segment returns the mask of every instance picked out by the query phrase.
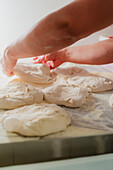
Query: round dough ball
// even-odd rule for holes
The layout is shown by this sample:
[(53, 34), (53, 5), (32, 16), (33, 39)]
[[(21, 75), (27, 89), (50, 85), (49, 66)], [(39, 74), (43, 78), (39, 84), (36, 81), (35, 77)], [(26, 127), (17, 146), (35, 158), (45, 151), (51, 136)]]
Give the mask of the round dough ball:
[(19, 82), (15, 82), (17, 81), (10, 83), (5, 86), (4, 88), (0, 89), (0, 109), (12, 109), (17, 108), (22, 106), (31, 104), (36, 103), (38, 103), (42, 102), (43, 98), (43, 92), (39, 89), (30, 85), (28, 85), (27, 83)]
[(52, 103), (58, 104), (59, 105), (63, 105), (69, 107), (80, 107), (86, 100), (87, 95), (88, 97), (88, 91), (87, 89), (79, 88), (71, 85), (59, 84), (61, 85), (51, 86), (43, 90), (44, 94), (44, 98), (47, 102)]
[[(15, 132), (25, 136), (42, 136), (59, 132), (66, 129), (69, 125), (71, 122), (71, 120), (69, 116), (64, 109), (54, 104), (40, 103), (42, 104), (35, 104), (27, 106), (25, 106), (9, 111), (6, 112), (3, 117), (2, 120), (3, 127), (9, 132)], [(17, 123), (12, 123), (15, 121)]]

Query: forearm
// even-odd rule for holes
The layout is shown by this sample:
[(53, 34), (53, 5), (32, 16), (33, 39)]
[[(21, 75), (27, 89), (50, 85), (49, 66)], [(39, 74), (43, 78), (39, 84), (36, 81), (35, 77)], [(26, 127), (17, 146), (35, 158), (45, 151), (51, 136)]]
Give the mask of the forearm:
[[(24, 36), (25, 37), (19, 40), (15, 43), (9, 47), (8, 46), (8, 51), (9, 55), (13, 55), (17, 59), (21, 58), (25, 58), (47, 54), (58, 50), (68, 46), (72, 44), (79, 39), (78, 38), (78, 37), (72, 35), (71, 29), (67, 20), (67, 19), (66, 15), (57, 11), (49, 15), (42, 20), (33, 27), (31, 31)], [(65, 18), (66, 16), (66, 20)]]
[[(112, 24), (113, 24), (113, 0), (77, 0), (75, 1), (76, 3), (72, 6), (68, 7), (68, 10), (72, 11), (71, 14), (74, 18), (73, 19), (73, 26), (72, 24), (73, 31), (79, 38), (80, 39), (85, 37), (108, 26)], [(71, 8), (73, 7), (74, 9)]]
[(106, 40), (92, 45), (88, 45), (75, 47), (66, 48), (65, 53), (65, 60), (66, 62), (70, 62), (82, 64), (99, 65), (113, 63), (113, 39), (109, 39), (111, 40)]
[(10, 47), (9, 48), (9, 53), (18, 59), (19, 58), (24, 58), (28, 57), (37, 56), (53, 52), (66, 47), (72, 44), (78, 40), (87, 36), (91, 34), (96, 31), (108, 26), (108, 25), (112, 24), (113, 20), (113, 1), (111, 0), (76, 0), (68, 5), (53, 13), (49, 15), (42, 20), (23, 38)]

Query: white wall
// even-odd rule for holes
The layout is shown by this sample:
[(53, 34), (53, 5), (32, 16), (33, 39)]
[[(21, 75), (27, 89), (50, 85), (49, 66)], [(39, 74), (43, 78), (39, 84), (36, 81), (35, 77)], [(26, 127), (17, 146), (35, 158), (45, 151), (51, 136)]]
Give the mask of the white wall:
[[(35, 23), (43, 17), (49, 13), (65, 5), (66, 4), (71, 2), (73, 0), (0, 0), (0, 54), (6, 46), (15, 40), (20, 36), (27, 30)], [(96, 42), (98, 41), (98, 37), (100, 34), (100, 32), (97, 33), (87, 38), (76, 43), (76, 45), (87, 44), (91, 43)]]

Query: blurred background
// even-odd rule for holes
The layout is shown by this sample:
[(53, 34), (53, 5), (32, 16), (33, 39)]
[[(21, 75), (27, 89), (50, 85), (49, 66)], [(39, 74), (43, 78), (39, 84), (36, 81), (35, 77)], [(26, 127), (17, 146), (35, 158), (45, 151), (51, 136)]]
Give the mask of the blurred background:
[[(0, 53), (1, 55), (4, 49), (4, 48), (17, 39), (21, 36), (34, 24), (42, 18), (48, 14), (62, 7), (71, 2), (73, 1), (71, 0), (0, 0)], [(113, 35), (113, 29), (111, 33), (111, 27), (110, 27), (106, 29), (98, 32), (82, 40), (78, 41), (75, 45), (80, 45), (92, 43), (97, 42), (100, 35), (104, 34), (107, 35)]]

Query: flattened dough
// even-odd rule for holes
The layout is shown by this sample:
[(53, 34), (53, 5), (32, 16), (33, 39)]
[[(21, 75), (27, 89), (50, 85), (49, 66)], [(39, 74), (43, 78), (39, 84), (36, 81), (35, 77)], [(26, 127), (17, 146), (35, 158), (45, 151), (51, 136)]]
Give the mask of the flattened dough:
[(8, 131), (11, 132), (15, 132), (25, 136), (42, 136), (59, 132), (66, 129), (66, 128), (71, 122), (69, 115), (64, 111), (64, 109), (54, 104), (40, 103), (42, 104), (35, 104), (27, 106), (25, 106), (9, 111), (7, 111), (2, 119), (2, 123), (4, 128)]
[(63, 105), (69, 107), (80, 107), (86, 100), (87, 95), (88, 97), (88, 90), (86, 89), (76, 87), (72, 85), (71, 85), (59, 84), (61, 85), (51, 86), (43, 90), (44, 94), (44, 98), (47, 102), (52, 103), (58, 104), (59, 105)]
[(113, 81), (110, 80), (106, 78), (95, 75), (89, 74), (90, 75), (78, 76), (72, 78), (68, 78), (67, 81), (69, 84), (73, 84), (78, 87), (83, 88), (89, 89), (87, 90), (90, 92), (101, 92), (113, 89)]
[(77, 76), (80, 75), (80, 76), (85, 74), (89, 72), (88, 71), (79, 67), (73, 66), (70, 66), (66, 67), (60, 67), (56, 68), (53, 70), (52, 71), (53, 73), (59, 75), (69, 77)]
[(46, 84), (51, 83), (55, 80), (54, 79), (50, 71), (50, 69), (47, 65), (43, 64), (36, 64), (32, 63), (28, 62), (30, 63), (25, 62), (25, 63), (23, 62), (19, 62), (21, 63), (17, 63), (14, 69), (14, 74), (24, 81), (30, 82), (38, 84)]
[(27, 84), (28, 83), (16, 82), (17, 81), (10, 83), (5, 86), (4, 88), (0, 89), (0, 109), (12, 109), (17, 108), (22, 106), (31, 104), (35, 103), (39, 103), (42, 102), (43, 98), (43, 92), (39, 89)]
[(113, 89), (113, 81), (104, 77), (90, 73), (87, 71), (81, 68), (77, 67), (72, 66), (74, 67), (61, 68), (57, 68), (53, 71), (54, 73), (62, 75), (62, 76), (66, 76), (67, 78), (67, 82), (68, 84), (72, 84), (76, 86), (81, 88), (85, 88), (88, 89), (89, 92), (100, 92), (109, 90)]
[(109, 104), (113, 109), (113, 93), (109, 100)]
[(90, 73), (101, 76), (111, 80), (113, 80), (113, 73), (109, 72), (94, 72), (94, 71)]

